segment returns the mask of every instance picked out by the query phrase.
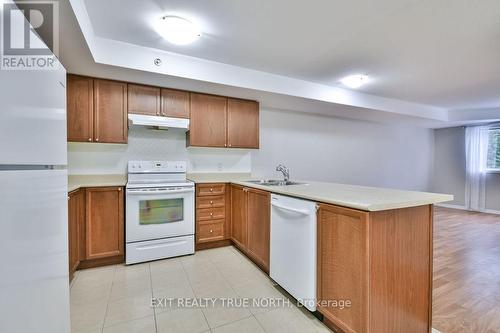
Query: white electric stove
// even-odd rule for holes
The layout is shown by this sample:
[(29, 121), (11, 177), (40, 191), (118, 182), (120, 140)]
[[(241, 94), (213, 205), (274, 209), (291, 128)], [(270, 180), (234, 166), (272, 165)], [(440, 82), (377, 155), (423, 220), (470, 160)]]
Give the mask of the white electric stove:
[(128, 181), (126, 189), (126, 264), (131, 264), (189, 254), (194, 254), (194, 235), (195, 231), (194, 210), (194, 183), (186, 179), (186, 161), (128, 161)]

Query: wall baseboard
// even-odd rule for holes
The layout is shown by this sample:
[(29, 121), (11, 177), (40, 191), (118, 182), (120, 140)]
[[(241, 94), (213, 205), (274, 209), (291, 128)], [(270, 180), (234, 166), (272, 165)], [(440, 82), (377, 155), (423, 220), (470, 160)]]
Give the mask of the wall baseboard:
[(462, 210), (468, 210), (464, 207), (466, 206), (458, 205), (449, 204), (437, 203), (439, 204), (434, 204), (434, 206), (446, 208)]
[[(446, 208), (455, 209), (460, 210), (469, 211), (469, 210), (465, 208), (466, 207), (461, 205), (445, 204), (435, 204), (434, 206)], [(500, 211), (496, 210), (488, 209), (484, 209), (486, 210), (479, 211), (477, 212), (485, 213), (489, 214), (500, 215)]]
[(483, 211), (482, 212), (490, 214), (500, 215), (500, 211), (496, 210), (486, 209)]

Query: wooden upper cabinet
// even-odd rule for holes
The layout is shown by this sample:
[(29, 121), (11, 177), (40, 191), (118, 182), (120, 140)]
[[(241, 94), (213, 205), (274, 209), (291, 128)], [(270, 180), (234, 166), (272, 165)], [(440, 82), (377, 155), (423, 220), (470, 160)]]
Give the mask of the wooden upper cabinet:
[(160, 88), (142, 85), (128, 84), (128, 113), (137, 114), (156, 116), (160, 116)]
[(169, 89), (161, 89), (161, 115), (163, 116), (179, 118), (190, 118), (190, 106), (189, 102), (190, 100), (190, 96), (189, 92), (177, 90)]
[(234, 148), (259, 148), (259, 106), (258, 102), (231, 98), (228, 98), (227, 111), (228, 109), (227, 136), (227, 146)]
[(119, 256), (124, 254), (124, 200), (123, 189), (120, 187), (96, 187), (96, 188), (86, 188), (86, 260), (110, 257)]
[(248, 244), (247, 235), (247, 190), (240, 186), (232, 185), (231, 188), (231, 239), (241, 250), (245, 250)]
[(223, 97), (196, 93), (191, 93), (190, 96), (190, 130), (188, 134), (188, 145), (194, 146), (213, 147), (226, 147), (226, 141), (227, 107), (227, 98)]
[(77, 142), (89, 142), (93, 141), (93, 79), (90, 78), (71, 74), (67, 76), (67, 131), (68, 141)]
[(187, 134), (187, 145), (200, 147), (259, 148), (259, 102), (184, 91), (116, 81), (86, 77), (68, 74), (67, 103), (67, 117), (68, 141), (111, 143), (127, 143), (128, 135), (128, 113), (155, 116), (160, 116), (190, 119), (190, 128)]
[(94, 108), (95, 112), (94, 121), (94, 139), (96, 142), (109, 143), (127, 143), (128, 135), (127, 96), (127, 83), (108, 80), (94, 79)]
[(248, 189), (247, 194), (247, 203), (248, 207), (247, 220), (248, 227), (247, 246), (247, 253), (264, 271), (269, 272), (270, 248), (270, 196), (269, 192), (252, 189)]

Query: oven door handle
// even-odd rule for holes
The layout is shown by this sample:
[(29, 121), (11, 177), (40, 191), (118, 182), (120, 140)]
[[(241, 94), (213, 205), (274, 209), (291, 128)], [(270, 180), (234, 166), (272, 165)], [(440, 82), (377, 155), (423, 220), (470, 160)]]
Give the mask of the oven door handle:
[(125, 192), (128, 194), (137, 195), (149, 195), (168, 194), (174, 194), (181, 193), (194, 192), (194, 188), (188, 188), (190, 189), (170, 190), (157, 190), (153, 191), (143, 190), (133, 190), (129, 189)]

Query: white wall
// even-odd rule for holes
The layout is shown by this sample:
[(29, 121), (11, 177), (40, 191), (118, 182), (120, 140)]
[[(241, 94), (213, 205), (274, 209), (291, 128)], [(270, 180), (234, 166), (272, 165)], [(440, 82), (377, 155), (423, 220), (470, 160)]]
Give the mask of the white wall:
[(68, 144), (68, 162), (70, 174), (100, 174), (125, 173), (127, 160), (132, 159), (150, 159), (187, 160), (189, 172), (211, 172), (215, 171), (238, 172), (251, 172), (258, 177), (276, 178), (282, 175), (274, 170), (278, 163), (283, 163), (290, 168), (292, 178), (298, 180), (313, 180), (417, 190), (429, 190), (432, 172), (434, 139), (432, 130), (400, 125), (387, 125), (308, 114), (262, 109), (260, 121), (260, 149), (254, 151), (234, 149), (194, 148), (186, 149), (184, 132), (173, 130), (167, 132), (134, 127), (129, 131), (129, 145), (73, 143)]
[(460, 206), (465, 206), (465, 180), (466, 176), (465, 167), (465, 129), (462, 127), (455, 128), (450, 128), (440, 129), (435, 131), (435, 163), (434, 172), (433, 191), (442, 193), (453, 194), (455, 198), (454, 201), (445, 203)]
[(307, 114), (269, 110), (261, 110), (260, 141), (260, 150), (252, 153), (252, 170), (254, 175), (270, 177), (281, 177), (281, 174), (274, 171), (277, 164), (282, 163), (291, 169), (291, 178), (303, 180), (316, 180), (415, 190), (429, 190), (432, 173), (434, 140), (432, 130), (401, 125), (387, 125)]
[(249, 150), (238, 149), (234, 150), (211, 148), (186, 148), (185, 132), (178, 130), (153, 130), (142, 127), (132, 127), (129, 131), (128, 145), (120, 144), (68, 143), (68, 174), (125, 174), (128, 160), (188, 160), (188, 172), (215, 172), (219, 171), (234, 172), (251, 172), (251, 155)]
[[(464, 206), (465, 202), (465, 179), (466, 175), (465, 166), (466, 162), (465, 153), (465, 128), (461, 127), (450, 128), (435, 130), (435, 140), (436, 144), (435, 153), (435, 165), (433, 190), (437, 192), (449, 193), (455, 195), (455, 201), (447, 203), (460, 206)], [(500, 212), (500, 173), (491, 173), (486, 176), (486, 209)]]

